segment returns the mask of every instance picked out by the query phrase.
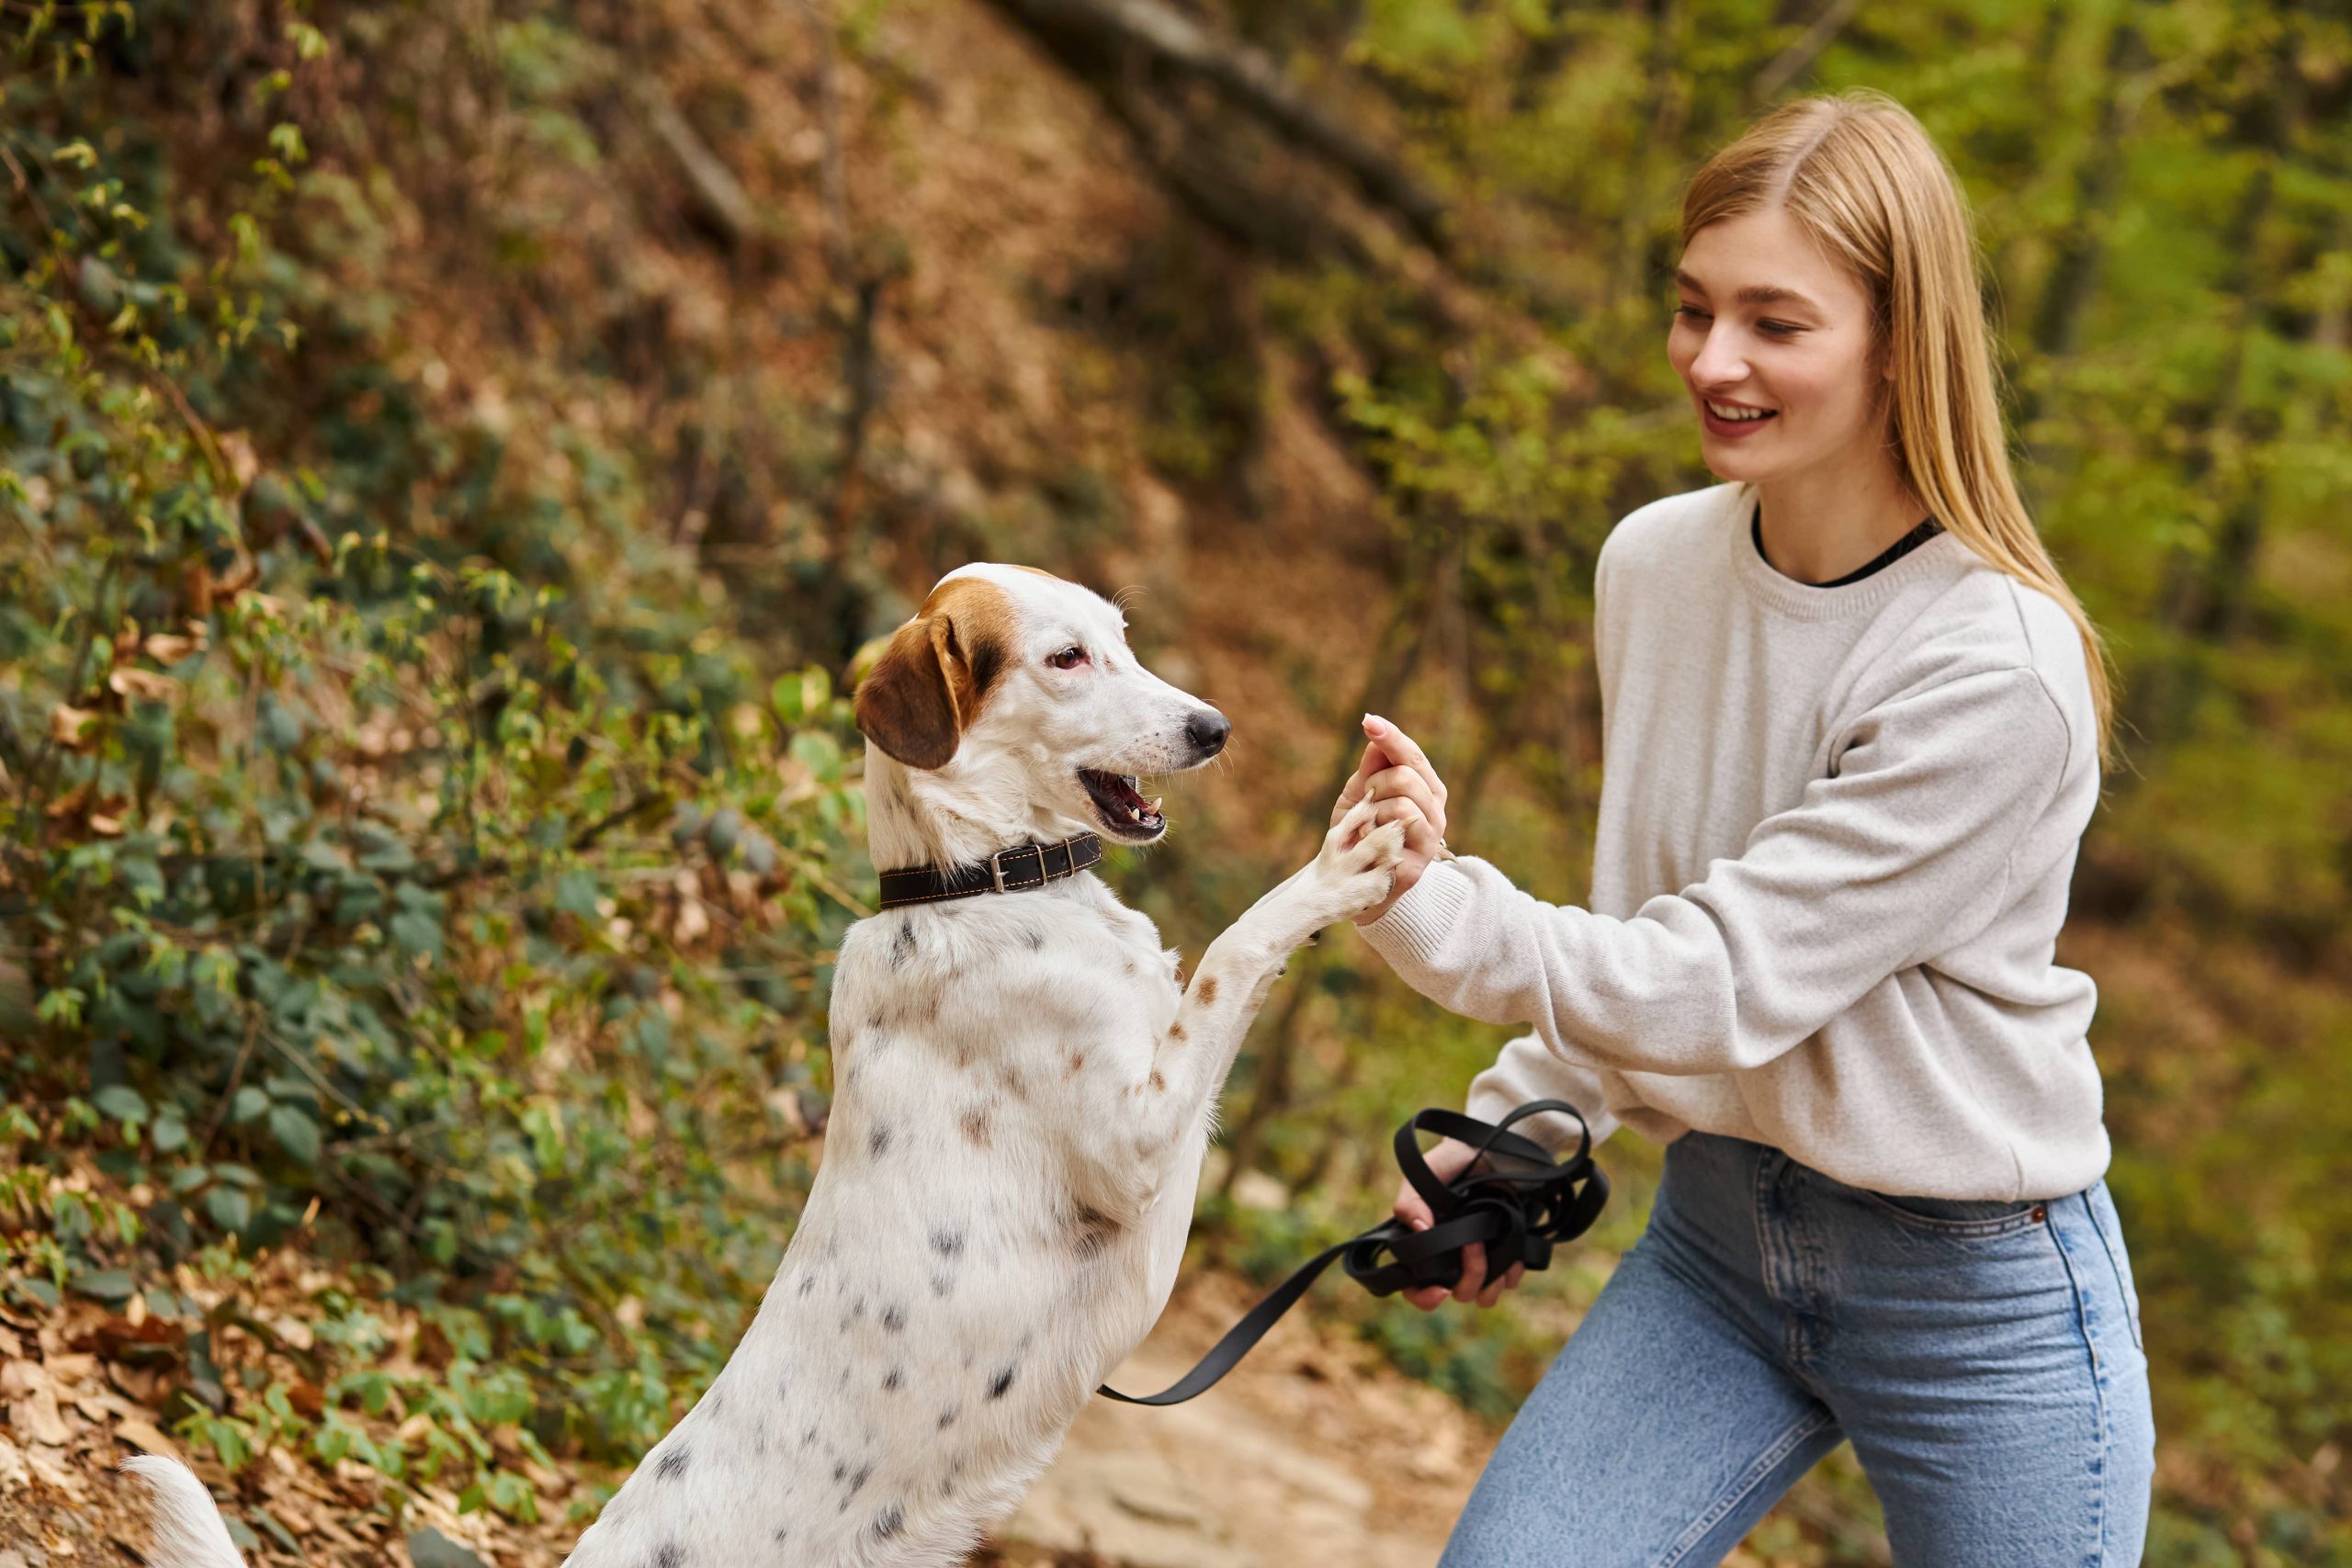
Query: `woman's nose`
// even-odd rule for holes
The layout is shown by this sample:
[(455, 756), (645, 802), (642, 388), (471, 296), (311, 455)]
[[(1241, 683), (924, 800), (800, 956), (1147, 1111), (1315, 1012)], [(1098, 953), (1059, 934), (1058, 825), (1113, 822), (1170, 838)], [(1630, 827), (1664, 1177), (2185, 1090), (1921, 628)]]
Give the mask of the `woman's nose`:
[(1718, 324), (1711, 328), (1700, 352), (1691, 364), (1690, 375), (1692, 381), (1702, 387), (1728, 387), (1745, 378), (1747, 371), (1736, 334)]

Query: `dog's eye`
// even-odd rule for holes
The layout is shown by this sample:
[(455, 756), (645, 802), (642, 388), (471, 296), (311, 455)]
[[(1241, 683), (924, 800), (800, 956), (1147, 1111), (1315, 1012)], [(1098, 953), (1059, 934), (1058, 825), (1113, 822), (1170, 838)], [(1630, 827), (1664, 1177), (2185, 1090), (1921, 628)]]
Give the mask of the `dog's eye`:
[(1086, 662), (1088, 658), (1086, 650), (1081, 647), (1073, 645), (1050, 655), (1047, 661), (1051, 666), (1058, 670), (1071, 670)]

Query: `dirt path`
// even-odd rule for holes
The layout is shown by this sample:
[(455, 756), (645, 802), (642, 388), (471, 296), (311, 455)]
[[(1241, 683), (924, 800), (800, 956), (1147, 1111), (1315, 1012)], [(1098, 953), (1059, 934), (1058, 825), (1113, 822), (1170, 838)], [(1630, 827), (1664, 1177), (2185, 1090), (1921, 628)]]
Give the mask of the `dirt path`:
[[(1443, 1395), (1401, 1377), (1362, 1345), (1293, 1315), (1215, 1390), (1184, 1405), (1152, 1410), (1099, 1401), (1081, 1415), (1059, 1460), (1032, 1494), (1001, 1544), (1006, 1561), (1023, 1564), (1087, 1554), (1121, 1568), (1262, 1568), (1322, 1560), (1364, 1568), (1430, 1568), (1493, 1437)], [(1134, 1393), (1165, 1387), (1189, 1368), (1254, 1298), (1238, 1280), (1210, 1275), (1189, 1284), (1147, 1344), (1123, 1366), (1114, 1383)]]

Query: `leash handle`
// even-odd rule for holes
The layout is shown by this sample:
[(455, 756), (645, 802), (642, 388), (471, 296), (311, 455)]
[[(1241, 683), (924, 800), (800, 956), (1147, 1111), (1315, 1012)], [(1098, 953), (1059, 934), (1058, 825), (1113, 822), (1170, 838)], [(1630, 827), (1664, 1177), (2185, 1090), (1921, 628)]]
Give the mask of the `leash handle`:
[[(1097, 1393), (1121, 1403), (1161, 1407), (1190, 1401), (1226, 1376), (1335, 1261), (1344, 1259), (1347, 1273), (1377, 1297), (1425, 1284), (1453, 1285), (1461, 1276), (1461, 1249), (1475, 1241), (1487, 1245), (1492, 1274), (1517, 1261), (1538, 1272), (1548, 1267), (1555, 1244), (1582, 1235), (1597, 1219), (1608, 1198), (1608, 1181), (1592, 1160), (1590, 1129), (1579, 1111), (1566, 1101), (1548, 1100), (1521, 1104), (1495, 1124), (1436, 1107), (1421, 1111), (1398, 1128), (1393, 1145), (1406, 1179), (1430, 1206), (1434, 1223), (1419, 1232), (1394, 1218), (1317, 1255), (1260, 1301), (1178, 1382), (1154, 1395), (1132, 1396), (1102, 1384)], [(1561, 1112), (1575, 1118), (1582, 1134), (1575, 1156), (1558, 1163), (1543, 1145), (1508, 1130), (1526, 1116)], [(1477, 1154), (1450, 1183), (1436, 1178), (1418, 1143), (1422, 1131), (1472, 1144)], [(1521, 1168), (1477, 1168), (1495, 1155), (1518, 1163)]]

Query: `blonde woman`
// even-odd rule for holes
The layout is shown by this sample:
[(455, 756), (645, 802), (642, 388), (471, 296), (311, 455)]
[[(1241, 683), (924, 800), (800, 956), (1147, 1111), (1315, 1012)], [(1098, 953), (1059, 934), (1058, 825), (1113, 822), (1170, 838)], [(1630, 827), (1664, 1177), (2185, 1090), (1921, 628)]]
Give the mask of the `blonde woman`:
[[(1600, 555), (1595, 598), (1606, 755), (1589, 910), (1539, 903), (1483, 861), (1445, 855), (1445, 786), (1419, 746), (1369, 715), (1365, 757), (1338, 809), (1369, 794), (1412, 828), (1394, 897), (1361, 921), (1371, 945), (1422, 994), (1465, 1016), (1532, 1027), (1471, 1084), (1468, 1110), (1488, 1119), (1526, 1100), (1555, 1096), (1669, 1146), (1651, 1222), (1500, 1443), (1455, 1531), (1445, 1566), (1713, 1564), (1824, 1453), (1849, 1439), (1883, 1505), (1894, 1561), (1905, 1568), (2136, 1563), (2145, 1531), (2154, 1441), (2136, 1298), (2119, 1221), (2101, 1178), (2110, 1157), (2088, 1029), (2094, 982), (2052, 962), (2079, 840), (2097, 802), (2109, 703), (2099, 639), (2039, 541), (2010, 478), (1963, 202), (1939, 152), (1912, 117), (1885, 98), (1860, 95), (1791, 103), (1707, 164), (1687, 191), (1668, 356), (1689, 389), (1715, 488), (1658, 501), (1620, 522)], [(1490, 1281), (1473, 1255), (1453, 1299), (1491, 1305), (1519, 1273)], [(1425, 1225), (1428, 1212), (1407, 1188), (1397, 1213)]]

